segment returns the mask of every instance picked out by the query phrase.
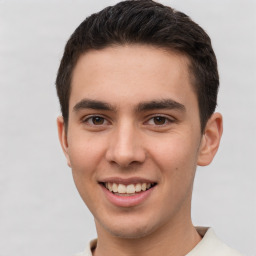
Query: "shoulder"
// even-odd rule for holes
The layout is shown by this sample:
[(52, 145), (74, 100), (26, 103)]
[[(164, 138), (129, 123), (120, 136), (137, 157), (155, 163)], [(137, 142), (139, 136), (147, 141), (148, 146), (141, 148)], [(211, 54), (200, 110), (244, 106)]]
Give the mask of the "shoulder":
[(192, 251), (185, 256), (206, 256), (204, 255), (211, 256), (242, 256), (242, 254), (235, 250), (231, 248), (221, 241), (216, 235), (213, 229), (209, 228), (197, 227), (197, 230), (199, 234), (203, 237), (202, 239)]
[(84, 251), (84, 252), (79, 253), (72, 256), (92, 256), (92, 250), (96, 247), (97, 241), (97, 239), (95, 239), (93, 240), (89, 243)]
[[(243, 256), (242, 254), (228, 246), (219, 239), (212, 228), (198, 227), (196, 228), (198, 232), (203, 238), (186, 256)], [(84, 252), (73, 255), (76, 256), (92, 256), (92, 252), (91, 251), (96, 247), (97, 241), (96, 239), (90, 242), (86, 248)]]

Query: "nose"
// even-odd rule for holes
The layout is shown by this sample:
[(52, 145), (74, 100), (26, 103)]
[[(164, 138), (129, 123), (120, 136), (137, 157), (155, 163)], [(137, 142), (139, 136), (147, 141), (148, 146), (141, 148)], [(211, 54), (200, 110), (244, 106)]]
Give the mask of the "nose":
[(106, 158), (110, 163), (114, 163), (120, 167), (127, 168), (135, 164), (140, 164), (144, 162), (146, 158), (146, 153), (141, 142), (140, 134), (137, 128), (130, 124), (124, 124), (118, 126), (113, 132), (109, 146), (106, 153)]

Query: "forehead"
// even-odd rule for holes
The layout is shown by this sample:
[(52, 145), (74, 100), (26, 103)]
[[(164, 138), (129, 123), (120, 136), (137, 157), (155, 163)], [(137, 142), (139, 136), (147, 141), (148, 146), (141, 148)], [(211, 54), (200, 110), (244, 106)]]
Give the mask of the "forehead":
[(152, 99), (153, 94), (155, 98), (164, 98), (168, 95), (175, 100), (185, 101), (184, 97), (195, 97), (191, 83), (189, 68), (189, 61), (187, 57), (181, 54), (153, 46), (143, 45), (124, 45), (109, 47), (99, 50), (91, 50), (82, 55), (79, 59), (74, 69), (72, 78), (71, 87), (70, 107), (82, 98), (89, 98), (120, 103), (120, 99), (124, 99), (127, 104), (128, 97), (131, 104), (143, 98), (146, 101)]

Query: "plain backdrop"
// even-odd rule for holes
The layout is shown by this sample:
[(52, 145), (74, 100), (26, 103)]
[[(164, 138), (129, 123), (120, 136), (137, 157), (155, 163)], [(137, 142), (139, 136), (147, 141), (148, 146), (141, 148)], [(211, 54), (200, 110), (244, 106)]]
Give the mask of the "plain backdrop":
[[(66, 41), (77, 26), (90, 14), (118, 1), (94, 1), (70, 0), (54, 1), (0, 0), (0, 154), (0, 256), (27, 256), (31, 255), (44, 256), (69, 256), (84, 249), (88, 241), (96, 236), (93, 219), (91, 215), (80, 198), (73, 183), (71, 172), (67, 166), (57, 138), (56, 118), (60, 113), (54, 85), (58, 67)], [(215, 159), (209, 167), (199, 168), (196, 176), (192, 208), (193, 221), (195, 225), (212, 226), (219, 237), (229, 245), (249, 256), (256, 255), (256, 191), (255, 187), (256, 157), (256, 49), (256, 5), (254, 0), (208, 0), (174, 0), (170, 1), (159, 1), (186, 13), (206, 30), (212, 39), (214, 49), (218, 58), (220, 77), (220, 87), (218, 109), (224, 116), (224, 133), (221, 146)]]

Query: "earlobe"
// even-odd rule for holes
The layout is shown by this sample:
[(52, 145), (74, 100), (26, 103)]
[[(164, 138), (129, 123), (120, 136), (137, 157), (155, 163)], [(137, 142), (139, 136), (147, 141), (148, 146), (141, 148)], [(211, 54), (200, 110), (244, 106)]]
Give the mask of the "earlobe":
[(204, 133), (202, 137), (198, 158), (197, 164), (200, 166), (204, 166), (209, 165), (212, 161), (218, 149), (220, 142), (223, 130), (223, 122), (222, 115), (219, 113), (214, 113), (207, 122)]
[(71, 167), (70, 162), (69, 153), (68, 155), (68, 150), (67, 133), (66, 135), (64, 120), (62, 116), (60, 116), (57, 118), (57, 122), (58, 134), (59, 140), (63, 151), (67, 160), (67, 163), (69, 167)]

